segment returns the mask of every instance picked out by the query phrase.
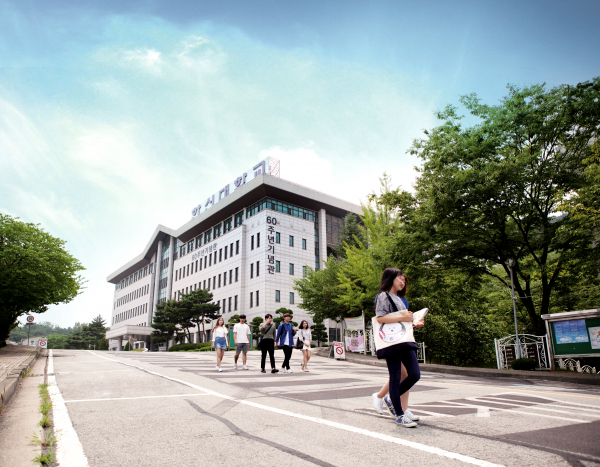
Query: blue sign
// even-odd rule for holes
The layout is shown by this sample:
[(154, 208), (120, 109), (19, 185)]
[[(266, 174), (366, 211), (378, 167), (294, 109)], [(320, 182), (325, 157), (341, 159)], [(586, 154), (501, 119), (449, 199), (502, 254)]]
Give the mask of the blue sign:
[(584, 343), (589, 341), (585, 320), (573, 320), (571, 321), (553, 322), (556, 344)]

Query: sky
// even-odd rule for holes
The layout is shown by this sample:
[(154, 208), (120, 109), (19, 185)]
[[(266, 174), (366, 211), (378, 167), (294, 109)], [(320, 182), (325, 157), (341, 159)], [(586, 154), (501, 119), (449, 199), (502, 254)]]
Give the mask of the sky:
[(37, 224), (53, 235), (65, 240), (67, 250), (84, 264), (85, 290), (69, 304), (54, 305), (36, 321), (49, 321), (65, 327), (101, 316), (110, 323), (114, 288), (105, 277), (141, 252), (158, 223), (176, 229), (189, 220), (192, 207), (268, 155), (281, 159), (281, 177), (359, 204), (379, 186), (379, 178), (385, 171), (396, 185), (411, 191), (420, 161), (406, 152), (414, 139), (423, 137), (423, 130), (437, 126), (435, 113), (450, 104), (459, 105), (459, 96), (476, 92), (484, 103), (495, 105), (507, 94), (507, 83), (522, 87), (545, 82), (548, 87), (581, 82), (600, 75), (599, 1), (419, 1), (172, 1), (0, 1), (0, 212)]

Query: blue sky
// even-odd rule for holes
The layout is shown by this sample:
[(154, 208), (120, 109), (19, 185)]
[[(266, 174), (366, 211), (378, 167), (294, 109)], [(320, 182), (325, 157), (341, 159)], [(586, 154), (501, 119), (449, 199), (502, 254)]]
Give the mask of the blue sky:
[(494, 104), (506, 94), (506, 84), (575, 84), (600, 75), (600, 34), (597, 25), (600, 2), (524, 2), (440, 1), (404, 2), (319, 2), (231, 1), (209, 2), (34, 1), (0, 2), (0, 211), (40, 224), (51, 233), (68, 241), (67, 248), (84, 263), (87, 282), (85, 292), (70, 304), (55, 306), (37, 320), (49, 320), (65, 327), (101, 314), (109, 322), (113, 290), (105, 276), (139, 253), (158, 223), (175, 228), (189, 220), (191, 207), (267, 155), (281, 158), (281, 177), (357, 202), (378, 187), (378, 177), (386, 170), (397, 184), (411, 190), (417, 161), (406, 153), (412, 140), (436, 124), (434, 112), (457, 102), (460, 95), (475, 92), (487, 103)]

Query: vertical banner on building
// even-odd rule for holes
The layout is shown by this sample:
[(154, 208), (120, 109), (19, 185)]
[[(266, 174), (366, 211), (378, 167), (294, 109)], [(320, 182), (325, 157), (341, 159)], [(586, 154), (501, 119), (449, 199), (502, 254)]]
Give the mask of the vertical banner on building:
[(353, 352), (364, 352), (364, 336), (365, 334), (363, 317), (361, 316), (357, 318), (348, 318), (344, 319), (345, 329), (344, 338), (344, 342), (347, 350)]

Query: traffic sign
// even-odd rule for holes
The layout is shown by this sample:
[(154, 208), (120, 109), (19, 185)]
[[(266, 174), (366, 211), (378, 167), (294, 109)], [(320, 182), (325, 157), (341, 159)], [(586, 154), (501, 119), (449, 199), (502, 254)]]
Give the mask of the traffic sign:
[(39, 346), (43, 348), (47, 348), (47, 338), (40, 338), (39, 341)]
[(342, 342), (333, 342), (334, 350), (334, 358), (339, 359), (345, 359), (345, 354), (344, 343)]
[(28, 315), (26, 319), (28, 323), (33, 323), (34, 321), (34, 316), (30, 315)]

